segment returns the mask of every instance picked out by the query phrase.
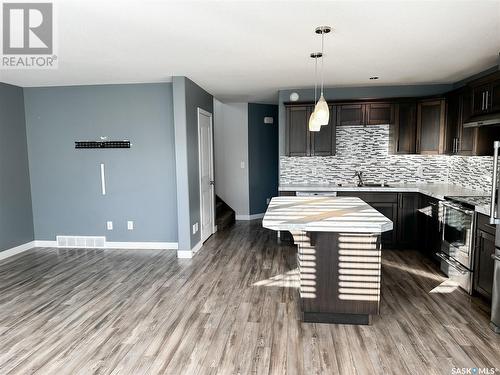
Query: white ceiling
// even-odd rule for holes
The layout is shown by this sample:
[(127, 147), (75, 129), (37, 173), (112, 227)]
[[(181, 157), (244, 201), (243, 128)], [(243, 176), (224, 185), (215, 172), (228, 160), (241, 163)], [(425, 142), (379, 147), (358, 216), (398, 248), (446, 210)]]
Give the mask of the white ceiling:
[[(320, 38), (313, 31), (316, 26), (325, 24), (333, 27), (335, 31), (326, 37), (325, 82), (327, 86), (383, 85), (455, 82), (496, 64), (500, 45), (500, 0), (452, 1), (209, 1), (166, 1), (56, 0), (59, 69), (50, 71), (0, 71), (0, 81), (22, 86), (40, 86), (170, 81), (172, 75), (186, 75), (223, 101), (273, 101), (279, 88), (311, 87), (313, 80), (314, 65), (308, 54), (320, 48)], [(368, 81), (371, 75), (381, 76), (378, 81)]]

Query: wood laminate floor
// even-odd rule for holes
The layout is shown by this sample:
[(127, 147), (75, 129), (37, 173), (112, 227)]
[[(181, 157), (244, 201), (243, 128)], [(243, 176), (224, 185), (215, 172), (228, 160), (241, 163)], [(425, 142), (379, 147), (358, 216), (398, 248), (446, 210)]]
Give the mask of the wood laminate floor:
[(419, 253), (408, 251), (384, 251), (381, 313), (370, 326), (312, 324), (299, 322), (295, 248), (276, 244), (275, 233), (261, 228), (258, 223), (239, 223), (231, 229), (214, 235), (193, 260), (178, 260), (174, 251), (89, 250), (36, 249), (0, 262), (0, 374), (163, 374), (451, 374), (453, 367), (466, 368), (475, 367), (500, 368), (500, 337), (489, 330), (487, 308), (479, 301), (443, 283), (445, 279)]

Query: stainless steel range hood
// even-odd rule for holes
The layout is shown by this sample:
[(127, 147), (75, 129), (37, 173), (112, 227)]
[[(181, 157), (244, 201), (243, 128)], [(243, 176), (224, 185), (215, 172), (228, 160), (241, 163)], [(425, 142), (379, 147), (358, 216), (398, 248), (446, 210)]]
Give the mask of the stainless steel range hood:
[(466, 128), (476, 127), (489, 126), (500, 126), (500, 113), (495, 113), (497, 114), (493, 114), (481, 116), (477, 116), (473, 117), (466, 122), (463, 126)]

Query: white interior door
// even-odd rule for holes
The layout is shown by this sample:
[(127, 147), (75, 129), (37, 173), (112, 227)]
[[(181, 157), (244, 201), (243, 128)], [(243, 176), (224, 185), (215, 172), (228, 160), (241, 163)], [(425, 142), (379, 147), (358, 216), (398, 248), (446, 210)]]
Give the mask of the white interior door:
[(214, 188), (213, 155), (212, 119), (212, 114), (198, 108), (199, 147), (200, 184), (201, 239), (203, 243), (215, 232), (215, 218), (214, 205), (215, 201)]

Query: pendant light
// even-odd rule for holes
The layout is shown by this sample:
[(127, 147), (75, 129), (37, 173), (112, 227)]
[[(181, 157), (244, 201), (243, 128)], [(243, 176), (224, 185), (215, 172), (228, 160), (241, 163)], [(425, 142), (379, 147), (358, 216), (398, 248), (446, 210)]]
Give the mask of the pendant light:
[(318, 26), (315, 31), (317, 34), (321, 34), (322, 39), (321, 48), (321, 91), (319, 100), (316, 104), (314, 112), (315, 112), (317, 121), (322, 125), (328, 125), (329, 121), (329, 108), (323, 94), (324, 84), (324, 34), (330, 33), (331, 29), (329, 26)]
[[(320, 131), (321, 125), (317, 119), (316, 115), (316, 111), (314, 110), (311, 114), (309, 119), (308, 128), (309, 126), (309, 131), (314, 132), (316, 132)], [(315, 52), (317, 53), (311, 53), (310, 57), (315, 59), (315, 76), (314, 100), (316, 103), (317, 93), (317, 59), (323, 55), (319, 52)]]

